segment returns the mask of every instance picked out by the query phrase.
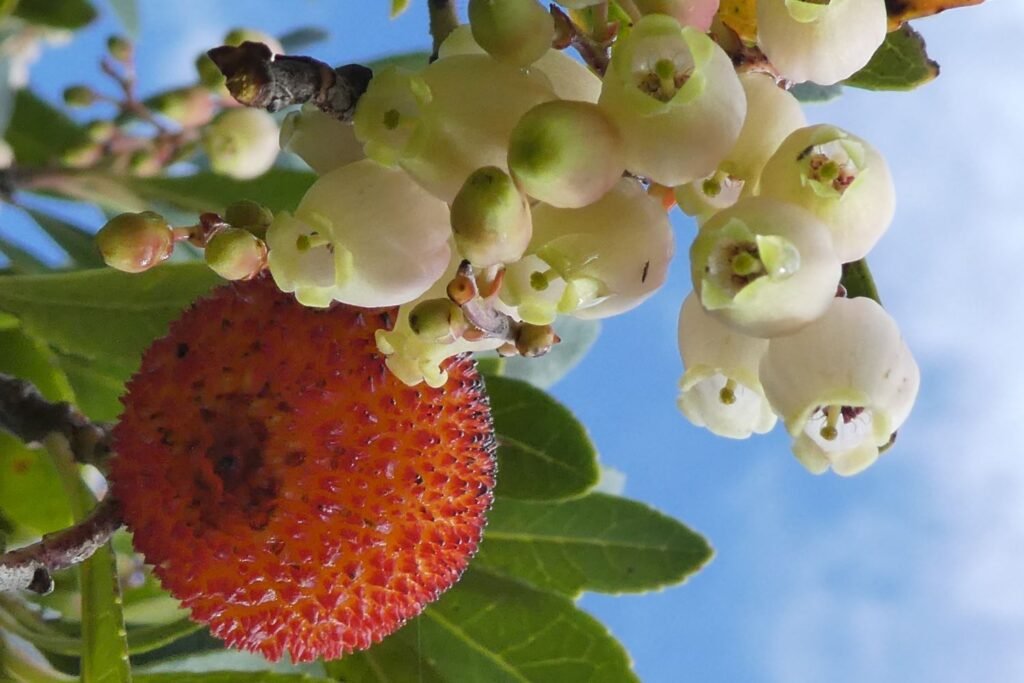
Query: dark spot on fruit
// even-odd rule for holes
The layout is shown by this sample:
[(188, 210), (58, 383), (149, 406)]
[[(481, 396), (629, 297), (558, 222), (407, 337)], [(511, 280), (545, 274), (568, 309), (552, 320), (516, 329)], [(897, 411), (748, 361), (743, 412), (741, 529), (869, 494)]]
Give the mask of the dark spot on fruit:
[(177, 358), (181, 359), (187, 356), (189, 352), (189, 344), (182, 342), (177, 345), (176, 354)]

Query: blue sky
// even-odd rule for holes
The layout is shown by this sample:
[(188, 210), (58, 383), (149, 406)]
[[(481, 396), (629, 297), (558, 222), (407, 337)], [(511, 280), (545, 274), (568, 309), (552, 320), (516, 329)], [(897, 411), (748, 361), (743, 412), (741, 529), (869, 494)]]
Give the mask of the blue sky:
[[(582, 603), (626, 643), (645, 682), (686, 680), (803, 683), (861, 681), (1024, 681), (1024, 454), (1015, 437), (1024, 422), (1024, 369), (1018, 349), (1024, 314), (1017, 298), (1024, 247), (1024, 221), (1020, 219), (1021, 162), (1024, 158), (1024, 83), (1015, 49), (1024, 21), (1024, 2), (989, 0), (987, 4), (916, 22), (944, 71), (938, 80), (911, 94), (850, 91), (836, 102), (806, 108), (810, 120), (834, 122), (872, 141), (887, 156), (897, 184), (898, 208), (894, 225), (870, 257), (887, 308), (897, 318), (922, 370), (922, 394), (894, 449), (868, 471), (852, 479), (808, 475), (791, 456), (783, 430), (741, 443), (718, 439), (688, 425), (675, 410), (676, 382), (681, 371), (675, 344), (676, 312), (689, 288), (686, 263), (678, 257), (666, 286), (642, 308), (607, 322), (596, 348), (554, 392), (587, 424), (606, 464), (626, 473), (626, 493), (678, 517), (709, 536), (718, 553), (712, 565), (684, 586), (645, 596), (585, 596)], [(279, 34), (305, 24), (326, 26), (333, 37), (313, 50), (318, 57), (341, 64), (428, 45), (421, 0), (402, 19), (388, 23), (385, 2), (341, 3), (324, 0), (142, 2), (141, 77), (154, 89), (190, 80), (194, 56), (240, 24)], [(108, 18), (67, 47), (51, 50), (33, 72), (33, 86), (53, 98), (70, 82), (96, 80), (94, 65), (81, 50), (99, 51), (115, 24)], [(678, 252), (684, 254), (695, 227), (681, 217), (676, 221)], [(12, 224), (0, 214), (0, 232), (9, 237)]]

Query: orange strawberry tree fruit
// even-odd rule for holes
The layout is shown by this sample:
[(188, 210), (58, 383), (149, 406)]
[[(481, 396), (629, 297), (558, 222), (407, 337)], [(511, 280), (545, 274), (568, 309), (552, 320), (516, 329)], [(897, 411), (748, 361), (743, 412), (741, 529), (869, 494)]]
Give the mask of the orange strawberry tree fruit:
[[(784, 422), (797, 460), (811, 472), (853, 475), (873, 464), (908, 418), (918, 390), (919, 370), (894, 321), (881, 306), (865, 258), (892, 222), (895, 190), (887, 162), (867, 139), (833, 125), (808, 126), (800, 102), (836, 96), (842, 87), (909, 91), (939, 73), (907, 20), (955, 5), (874, 0), (563, 0), (470, 0), (465, 18), (447, 0), (428, 0), (430, 51), (338, 68), (297, 52), (321, 35), (317, 28), (276, 36), (240, 28), (197, 58), (194, 84), (149, 94), (130, 38), (109, 38), (94, 84), (68, 84), (61, 107), (27, 89), (24, 74), (39, 43), (90, 27), (97, 11), (88, 0), (0, 2), (0, 121), (0, 197), (34, 226), (19, 243), (0, 240), (0, 679), (20, 681), (635, 681), (630, 656), (604, 626), (574, 604), (581, 592), (640, 593), (680, 583), (710, 561), (711, 546), (693, 530), (643, 504), (605, 492), (597, 452), (583, 424), (544, 390), (575, 365), (595, 339), (597, 321), (641, 306), (664, 282), (672, 259), (689, 260), (694, 292), (681, 306), (679, 409), (688, 420), (726, 438), (745, 438)], [(677, 206), (700, 226), (689, 244), (678, 244), (668, 216)], [(66, 221), (55, 197), (92, 208), (90, 225)], [(188, 658), (193, 674), (152, 673), (175, 659)], [(58, 261), (35, 252), (45, 234), (63, 251)], [(138, 18), (134, 2), (116, 2), (129, 33)]]

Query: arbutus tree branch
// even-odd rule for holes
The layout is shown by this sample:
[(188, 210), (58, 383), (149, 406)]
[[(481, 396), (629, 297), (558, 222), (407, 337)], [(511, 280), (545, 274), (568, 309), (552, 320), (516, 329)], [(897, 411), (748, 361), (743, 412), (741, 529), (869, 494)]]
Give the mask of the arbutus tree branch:
[(122, 524), (120, 504), (111, 496), (107, 496), (86, 519), (73, 526), (45, 536), (39, 542), (0, 555), (0, 592), (16, 590), (27, 590), (41, 594), (52, 592), (54, 586), (52, 572), (73, 566), (86, 560), (107, 543), (112, 535)]
[(93, 423), (73, 406), (65, 402), (55, 403), (48, 401), (30, 382), (0, 373), (0, 429), (8, 432), (28, 444), (39, 443), (52, 434), (59, 434), (65, 437), (78, 463), (95, 465), (101, 469), (110, 454), (109, 435), (106, 428)]
[(432, 40), (432, 50), (430, 61), (436, 61), (439, 55), (439, 49), (444, 41), (459, 25), (454, 0), (428, 0), (429, 22), (429, 29)]
[(276, 55), (263, 43), (247, 41), (238, 46), (222, 46), (209, 50), (207, 54), (226, 78), (228, 91), (241, 104), (274, 112), (294, 104), (312, 103), (321, 110), (343, 122), (351, 122), (357, 101), (365, 91), (372, 76), (372, 70), (362, 65), (351, 64), (333, 68), (321, 61), (303, 56)]

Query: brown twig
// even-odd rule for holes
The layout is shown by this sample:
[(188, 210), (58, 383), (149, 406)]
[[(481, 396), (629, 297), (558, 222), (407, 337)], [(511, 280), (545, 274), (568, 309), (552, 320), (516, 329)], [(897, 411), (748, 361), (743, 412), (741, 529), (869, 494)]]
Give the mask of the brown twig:
[(556, 32), (556, 47), (563, 49), (571, 45), (578, 53), (586, 64), (600, 76), (604, 75), (610, 62), (609, 47), (617, 31), (617, 26), (608, 25), (603, 29), (607, 34), (601, 42), (589, 35), (576, 24), (567, 13), (553, 3), (549, 8), (555, 22)]
[(438, 57), (440, 48), (445, 39), (460, 25), (456, 12), (454, 0), (428, 0), (429, 22), (429, 29), (432, 40), (432, 51), (430, 62), (436, 61)]
[(7, 431), (26, 443), (39, 443), (52, 434), (57, 433), (65, 437), (79, 462), (102, 466), (110, 453), (108, 432), (104, 427), (94, 424), (73, 406), (65, 402), (53, 403), (44, 398), (31, 383), (0, 372), (0, 429)]
[(272, 112), (287, 106), (309, 102), (345, 123), (351, 120), (357, 101), (366, 89), (372, 76), (372, 71), (365, 66), (354, 64), (333, 68), (311, 57), (276, 55), (265, 44), (247, 41), (238, 46), (221, 46), (210, 50), (207, 54), (226, 78), (228, 90), (237, 101), (246, 106), (265, 109)]
[(54, 587), (52, 572), (70, 567), (86, 560), (107, 543), (115, 531), (122, 525), (120, 504), (109, 495), (93, 511), (88, 517), (78, 524), (43, 537), (42, 541), (0, 555), (0, 592), (15, 590), (28, 590), (41, 594), (50, 593)]

